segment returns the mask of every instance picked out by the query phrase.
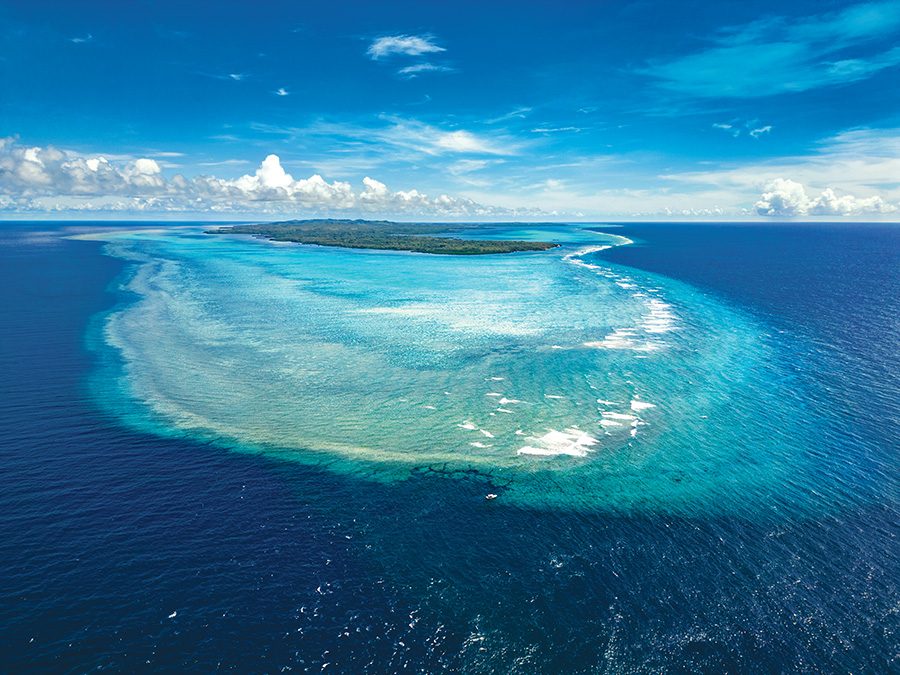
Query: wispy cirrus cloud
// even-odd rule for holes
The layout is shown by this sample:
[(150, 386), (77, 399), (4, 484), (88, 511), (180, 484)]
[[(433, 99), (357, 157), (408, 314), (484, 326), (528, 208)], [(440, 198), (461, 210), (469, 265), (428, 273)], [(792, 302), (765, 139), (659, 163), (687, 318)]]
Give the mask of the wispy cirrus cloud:
[(436, 73), (443, 72), (445, 73), (454, 72), (454, 68), (447, 66), (439, 65), (426, 62), (412, 65), (401, 68), (397, 71), (399, 75), (409, 78), (413, 78), (425, 73)]
[(718, 122), (711, 124), (712, 128), (722, 131), (736, 138), (740, 137), (744, 134), (754, 139), (758, 139), (762, 136), (771, 133), (774, 127), (770, 124), (761, 125), (758, 120), (751, 120), (743, 121), (735, 119), (728, 122)]
[(312, 139), (326, 139), (332, 151), (350, 150), (354, 152), (369, 151), (380, 154), (395, 155), (400, 149), (414, 156), (470, 155), (475, 156), (509, 156), (518, 154), (524, 145), (521, 141), (502, 134), (489, 135), (466, 129), (438, 127), (418, 120), (391, 116), (379, 116), (377, 124), (369, 125), (320, 121), (301, 127), (282, 127), (263, 124), (251, 125), (255, 131), (282, 137), (291, 141), (308, 141)]
[(577, 133), (583, 130), (581, 127), (569, 126), (561, 126), (557, 127), (536, 127), (531, 129), (531, 133), (550, 134), (572, 132)]
[(444, 155), (509, 156), (518, 154), (521, 148), (521, 143), (511, 138), (495, 134), (488, 135), (464, 129), (448, 129), (413, 120), (398, 118), (387, 118), (389, 126), (375, 131), (375, 137), (385, 143), (431, 156)]
[(524, 119), (533, 112), (533, 107), (518, 107), (505, 114), (485, 120), (487, 124), (495, 124), (518, 119)]
[(220, 73), (197, 72), (198, 75), (218, 80), (227, 81), (240, 82), (244, 80), (248, 77), (245, 73), (236, 72)]
[(417, 56), (434, 53), (443, 52), (447, 50), (436, 43), (434, 37), (430, 35), (393, 35), (379, 37), (372, 41), (366, 52), (373, 61), (396, 55)]
[[(393, 35), (379, 37), (372, 41), (366, 52), (371, 59), (376, 61), (389, 59), (389, 57), (421, 57), (427, 55), (433, 55), (447, 51), (444, 47), (439, 46), (432, 35)], [(428, 73), (448, 73), (455, 72), (455, 68), (448, 65), (423, 60), (400, 68), (396, 71), (399, 76), (406, 79), (413, 79)]]
[(736, 136), (740, 135), (740, 129), (738, 128), (736, 129), (734, 124), (730, 123), (712, 123), (712, 128), (727, 132), (732, 135)]
[(223, 160), (198, 162), (196, 166), (213, 167), (240, 166), (244, 166), (252, 163), (248, 160), (232, 158)]
[(447, 171), (452, 175), (457, 176), (461, 176), (480, 171), (501, 163), (505, 160), (499, 159), (461, 159), (455, 161), (447, 166)]
[[(700, 51), (653, 63), (638, 72), (655, 79), (663, 89), (685, 95), (706, 98), (744, 98), (761, 97), (790, 92), (801, 92), (820, 87), (847, 83), (865, 79), (880, 71), (900, 65), (900, 50), (894, 39), (900, 26), (900, 1), (885, 0), (855, 5), (842, 10), (798, 19), (783, 17), (766, 18), (722, 30)], [(865, 45), (868, 53), (861, 55), (857, 50)]]

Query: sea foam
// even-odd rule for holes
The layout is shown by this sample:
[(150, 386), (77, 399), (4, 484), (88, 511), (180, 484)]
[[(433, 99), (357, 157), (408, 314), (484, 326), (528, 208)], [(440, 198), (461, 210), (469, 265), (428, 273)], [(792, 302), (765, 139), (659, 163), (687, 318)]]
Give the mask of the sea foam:
[(533, 443), (522, 447), (517, 451), (517, 455), (548, 456), (556, 456), (563, 455), (577, 457), (585, 457), (592, 447), (597, 444), (598, 440), (581, 430), (574, 427), (570, 427), (564, 431), (550, 430), (541, 437), (531, 437), (527, 439)]

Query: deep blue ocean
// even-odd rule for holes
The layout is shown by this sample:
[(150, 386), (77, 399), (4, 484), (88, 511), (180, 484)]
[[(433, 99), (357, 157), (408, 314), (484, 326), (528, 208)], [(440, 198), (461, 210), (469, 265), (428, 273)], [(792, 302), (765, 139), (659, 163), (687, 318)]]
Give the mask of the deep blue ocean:
[[(554, 358), (578, 368), (601, 357), (657, 396), (631, 399), (630, 412), (604, 413), (613, 433), (620, 418), (634, 423), (621, 445), (648, 455), (590, 469), (524, 471), (516, 462), (547, 458), (501, 454), (503, 434), (478, 436), (477, 468), (407, 465), (388, 456), (360, 471), (343, 445), (320, 461), (293, 461), (271, 436), (268, 401), (282, 401), (283, 389), (265, 390), (251, 416), (231, 417), (213, 405), (212, 376), (199, 359), (216, 358), (237, 386), (254, 386), (230, 346), (188, 344), (163, 320), (200, 321), (190, 311), (212, 313), (228, 331), (246, 317), (222, 299), (235, 295), (259, 308), (263, 292), (286, 304), (298, 287), (314, 289), (324, 314), (361, 301), (351, 286), (361, 273), (387, 285), (381, 265), (474, 265), (463, 277), (528, 279), (530, 266), (560, 283), (553, 300), (570, 309), (557, 333), (582, 331), (584, 321), (613, 321), (605, 314), (574, 316), (578, 299), (604, 289), (547, 256), (467, 263), (339, 252), (346, 280), (310, 256), (289, 287), (273, 276), (262, 291), (241, 278), (268, 244), (222, 243), (222, 266), (214, 266), (199, 235), (149, 235), (122, 243), (66, 238), (102, 225), (0, 222), (0, 672), (167, 671), (334, 672), (898, 672), (900, 660), (900, 228), (889, 224), (747, 225), (654, 224), (580, 227), (627, 237), (634, 243), (582, 255), (588, 272), (599, 271), (623, 289), (647, 288), (667, 303), (638, 294), (621, 312), (651, 310), (644, 335), (613, 323), (591, 351), (560, 348), (523, 361), (535, 371)], [(431, 333), (408, 334), (409, 341), (430, 340), (473, 372), (487, 334), (523, 389), (544, 374), (515, 369), (521, 344), (538, 339), (521, 317), (539, 317), (543, 285), (526, 290), (535, 301), (485, 329), (473, 303), (465, 325), (447, 324), (417, 292), (429, 281), (407, 276), (397, 291), (411, 303), (362, 307), (371, 327), (365, 336), (335, 326), (343, 343), (384, 358), (359, 367), (401, 373), (386, 345), (397, 341), (392, 327), (427, 314)], [(722, 397), (730, 382), (737, 394), (707, 403), (719, 414), (715, 434), (687, 420), (677, 402)], [(424, 347), (403, 354), (403, 371), (433, 378), (453, 369)], [(331, 380), (321, 399), (322, 416), (332, 418), (338, 401), (363, 400), (360, 390)], [(312, 306), (301, 318), (310, 350), (338, 343), (315, 324), (319, 305)], [(604, 452), (579, 440), (550, 462), (588, 462)], [(209, 406), (202, 425), (164, 412), (195, 403)], [(577, 415), (553, 395), (535, 415)], [(134, 289), (158, 260), (166, 259), (140, 303)], [(406, 444), (409, 430), (389, 425), (370, 433)], [(685, 473), (654, 483), (656, 468), (684, 461)], [(655, 463), (648, 448), (664, 449), (681, 446), (669, 463)], [(326, 433), (312, 410), (304, 433)], [(466, 350), (447, 352), (451, 327)], [(127, 397), (110, 384), (113, 374), (132, 387)], [(213, 279), (227, 280), (228, 294), (208, 289)], [(188, 375), (174, 381), (163, 356)], [(523, 286), (502, 290), (512, 306)], [(657, 349), (671, 323), (674, 343)], [(283, 266), (291, 250), (271, 247)], [(721, 449), (717, 465), (700, 455)], [(679, 421), (678, 435), (666, 430), (667, 419)], [(544, 437), (539, 452), (559, 447)], [(402, 415), (379, 411), (391, 424)], [(99, 344), (105, 334), (119, 351)], [(175, 297), (190, 282), (191, 297)], [(698, 457), (689, 454), (694, 433)]]

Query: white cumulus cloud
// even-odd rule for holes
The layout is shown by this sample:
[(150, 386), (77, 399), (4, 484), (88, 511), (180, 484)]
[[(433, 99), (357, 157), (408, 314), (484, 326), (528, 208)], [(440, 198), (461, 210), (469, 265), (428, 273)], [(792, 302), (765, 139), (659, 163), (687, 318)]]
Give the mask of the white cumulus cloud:
[(859, 197), (849, 194), (839, 195), (831, 188), (827, 188), (817, 195), (810, 195), (802, 184), (789, 179), (777, 178), (766, 185), (763, 193), (754, 206), (759, 215), (774, 217), (820, 216), (856, 216), (892, 213), (898, 210), (897, 206), (886, 201), (879, 196)]
[(443, 194), (431, 196), (418, 190), (394, 191), (376, 179), (365, 176), (361, 190), (355, 190), (349, 182), (327, 181), (319, 174), (297, 179), (286, 171), (277, 155), (269, 154), (254, 172), (232, 179), (207, 176), (185, 177), (179, 173), (167, 178), (157, 161), (151, 158), (116, 159), (47, 147), (28, 147), (11, 138), (0, 138), (0, 209), (16, 212), (103, 211), (168, 212), (219, 212), (323, 215), (346, 213), (451, 218), (532, 215), (537, 211), (509, 209), (482, 205), (470, 199)]

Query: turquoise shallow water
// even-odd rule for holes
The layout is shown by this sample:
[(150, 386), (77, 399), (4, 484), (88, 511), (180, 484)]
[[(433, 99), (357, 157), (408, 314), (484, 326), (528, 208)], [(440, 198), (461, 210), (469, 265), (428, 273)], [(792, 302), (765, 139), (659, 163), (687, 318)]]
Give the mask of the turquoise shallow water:
[(539, 508), (704, 514), (810, 508), (830, 491), (809, 448), (821, 425), (775, 336), (746, 313), (686, 284), (604, 261), (604, 252), (631, 242), (618, 235), (572, 226), (489, 229), (483, 236), (560, 241), (561, 247), (548, 252), (469, 257), (350, 250), (268, 243), (253, 239), (204, 234), (197, 228), (103, 233), (107, 253), (128, 261), (120, 305), (96, 323), (93, 345), (105, 355), (93, 389), (103, 407), (141, 430), (208, 439), (238, 451), (263, 452), (384, 483), (405, 480), (415, 473), (478, 474), (504, 502)]

